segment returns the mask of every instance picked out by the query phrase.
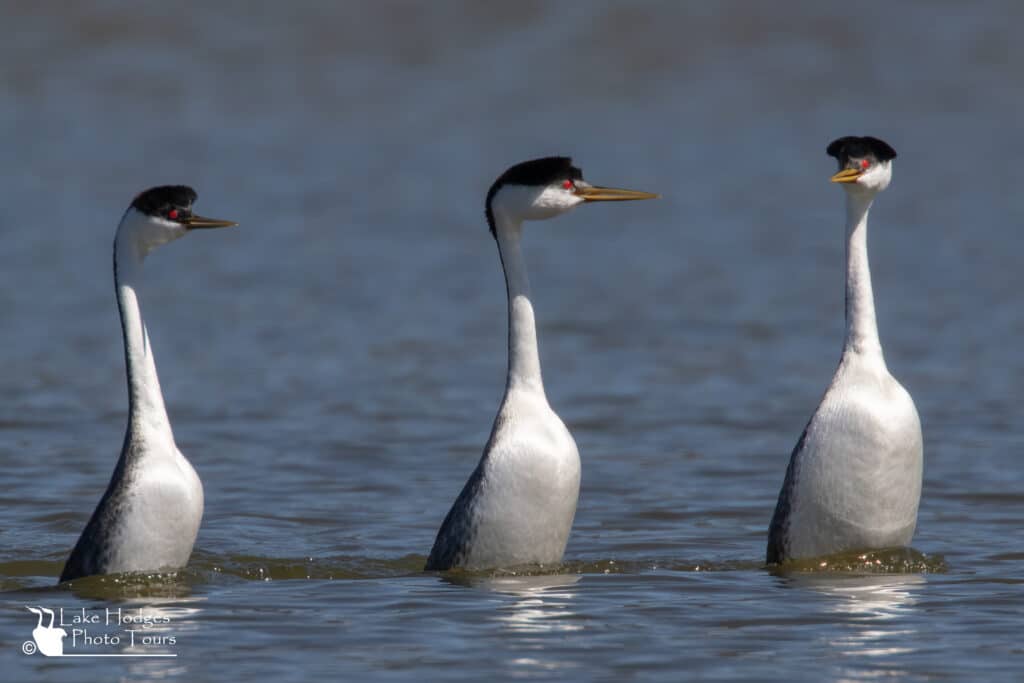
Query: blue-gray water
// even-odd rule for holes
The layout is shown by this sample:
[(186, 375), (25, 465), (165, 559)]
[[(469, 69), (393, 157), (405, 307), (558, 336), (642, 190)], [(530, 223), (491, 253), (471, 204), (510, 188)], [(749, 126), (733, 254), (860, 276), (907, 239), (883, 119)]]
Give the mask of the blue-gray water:
[[(252, 680), (488, 678), (639, 680), (1020, 680), (1024, 547), (1022, 225), (1024, 7), (1009, 2), (707, 3), (374, 3), (205, 6), (176, 3), (8, 3), (0, 49), (0, 323), (0, 590), (0, 659), (6, 680)], [(915, 398), (925, 431), (925, 480), (917, 536), (924, 573), (775, 575), (762, 568), (766, 529), (791, 448), (836, 366), (843, 330), (843, 191), (826, 181), (835, 168), (823, 147), (842, 134), (876, 134), (898, 150), (892, 186), (875, 203), (869, 240), (880, 326), (888, 364)], [(419, 572), (438, 525), (480, 455), (504, 380), (505, 300), (496, 249), (483, 221), (483, 196), (494, 177), (512, 163), (544, 154), (571, 154), (593, 182), (661, 192), (660, 202), (586, 207), (555, 221), (528, 225), (525, 239), (549, 398), (575, 435), (584, 462), (581, 499), (562, 574), (537, 577), (447, 577)], [(240, 221), (238, 230), (192, 235), (149, 258), (143, 303), (177, 440), (205, 482), (207, 509), (190, 568), (173, 577), (137, 585), (95, 580), (73, 590), (49, 588), (110, 476), (124, 432), (126, 396), (110, 265), (115, 224), (135, 192), (168, 181), (195, 185), (201, 213)], [(168, 618), (176, 659), (49, 659), (20, 652), (36, 622), (24, 605), (76, 610), (133, 609)]]

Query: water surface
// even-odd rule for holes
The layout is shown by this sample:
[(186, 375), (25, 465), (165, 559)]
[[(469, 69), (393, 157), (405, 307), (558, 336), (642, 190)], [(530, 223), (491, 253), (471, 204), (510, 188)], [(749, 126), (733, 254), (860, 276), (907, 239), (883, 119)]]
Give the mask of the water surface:
[[(1016, 3), (785, 3), (520, 3), (500, 10), (473, 3), (294, 5), (267, 8), (100, 3), (7, 7), (0, 53), (0, 130), (3, 134), (0, 390), (0, 549), (0, 657), (10, 681), (308, 679), (318, 676), (399, 680), (488, 678), (642, 680), (1018, 680), (1024, 549), (1021, 402), (1024, 382), (1019, 172), (1023, 11)], [(870, 246), (880, 328), (889, 367), (914, 396), (924, 425), (926, 466), (915, 554), (783, 575), (762, 568), (766, 529), (791, 448), (836, 367), (843, 329), (842, 192), (826, 181), (834, 168), (823, 147), (844, 134), (876, 134), (898, 149), (893, 181), (872, 212)], [(549, 399), (575, 435), (583, 461), (582, 495), (564, 566), (546, 575), (434, 575), (419, 571), (439, 523), (478, 459), (500, 397), (504, 375), (505, 302), (496, 249), (483, 221), (483, 196), (494, 177), (514, 161), (551, 153), (573, 155), (590, 181), (660, 192), (660, 202), (585, 207), (560, 220), (528, 225), (525, 240)], [(241, 222), (240, 229), (190, 236), (148, 259), (143, 303), (177, 440), (204, 480), (208, 505), (192, 563), (176, 576), (90, 579), (70, 589), (51, 586), (110, 475), (123, 437), (126, 399), (109, 260), (116, 221), (136, 191), (170, 181), (197, 187), (200, 212)], [(35, 623), (25, 604), (76, 610), (135, 609), (166, 618), (176, 659), (54, 659), (20, 653)]]

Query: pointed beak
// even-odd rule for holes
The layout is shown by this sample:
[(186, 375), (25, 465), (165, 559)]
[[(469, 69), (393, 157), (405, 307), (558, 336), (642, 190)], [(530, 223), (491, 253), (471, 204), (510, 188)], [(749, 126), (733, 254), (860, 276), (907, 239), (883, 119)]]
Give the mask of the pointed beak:
[(632, 190), (593, 186), (582, 186), (577, 188), (576, 194), (582, 198), (587, 202), (606, 201), (621, 201), (642, 200), (659, 198), (658, 194)]
[(192, 215), (186, 220), (183, 223), (187, 229), (202, 229), (217, 228), (237, 226), (236, 222), (217, 219), (208, 218), (196, 215)]
[(840, 183), (855, 183), (863, 173), (862, 169), (854, 168), (847, 168), (840, 171), (831, 177), (831, 182)]

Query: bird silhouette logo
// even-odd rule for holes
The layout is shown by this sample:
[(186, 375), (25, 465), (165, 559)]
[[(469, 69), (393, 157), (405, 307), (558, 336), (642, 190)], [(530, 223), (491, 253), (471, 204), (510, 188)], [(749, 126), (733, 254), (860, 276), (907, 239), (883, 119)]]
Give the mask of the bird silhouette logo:
[[(30, 655), (38, 651), (47, 657), (64, 656), (64, 646), (63, 639), (67, 637), (67, 632), (62, 628), (53, 626), (54, 618), (54, 612), (48, 608), (40, 607), (36, 608), (26, 606), (26, 609), (38, 616), (37, 626), (32, 632), (33, 641), (25, 641), (22, 645), (22, 651), (26, 654)], [(49, 623), (45, 628), (42, 624), (44, 612), (49, 615)]]

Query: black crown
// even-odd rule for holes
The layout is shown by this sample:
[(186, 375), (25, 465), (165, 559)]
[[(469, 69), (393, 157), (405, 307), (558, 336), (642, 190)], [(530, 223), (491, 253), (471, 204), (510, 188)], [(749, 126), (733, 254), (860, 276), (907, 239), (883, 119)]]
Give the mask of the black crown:
[(868, 136), (846, 136), (837, 139), (830, 143), (826, 150), (827, 154), (837, 159), (842, 164), (849, 158), (862, 158), (872, 156), (879, 161), (889, 161), (897, 156), (896, 151), (888, 144), (880, 139)]
[(572, 165), (571, 157), (552, 156), (522, 162), (507, 169), (491, 186), (486, 196), (486, 216), (492, 235), (495, 235), (495, 227), (491, 203), (494, 197), (501, 188), (506, 185), (514, 185), (544, 187), (566, 180), (582, 180), (582, 170)]
[(180, 185), (157, 186), (147, 190), (136, 196), (131, 205), (138, 211), (151, 216), (164, 215), (171, 209), (190, 210), (197, 197), (197, 193), (190, 187)]

